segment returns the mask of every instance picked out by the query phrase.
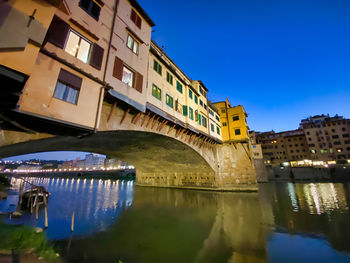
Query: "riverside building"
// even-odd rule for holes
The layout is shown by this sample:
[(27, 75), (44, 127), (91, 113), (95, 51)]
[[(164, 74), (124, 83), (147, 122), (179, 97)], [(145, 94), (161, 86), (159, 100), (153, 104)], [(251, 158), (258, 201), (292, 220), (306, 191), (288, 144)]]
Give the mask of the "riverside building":
[(246, 121), (247, 115), (242, 105), (234, 106), (232, 107), (227, 98), (226, 101), (213, 103), (213, 104), (218, 110), (220, 116), (220, 120), (222, 129), (222, 136), (224, 143), (225, 141), (240, 142), (249, 141), (249, 137), (248, 134), (249, 128)]

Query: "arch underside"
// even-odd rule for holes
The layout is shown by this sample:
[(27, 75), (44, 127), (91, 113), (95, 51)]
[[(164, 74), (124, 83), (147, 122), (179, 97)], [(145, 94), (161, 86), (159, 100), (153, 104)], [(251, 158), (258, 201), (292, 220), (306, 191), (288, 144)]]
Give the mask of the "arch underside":
[(159, 134), (147, 132), (135, 131), (112, 131), (108, 132), (100, 132), (81, 138), (69, 136), (58, 136), (46, 139), (34, 140), (29, 141), (6, 146), (0, 148), (0, 156), (2, 158), (11, 156), (38, 152), (55, 151), (82, 151), (99, 153), (125, 161), (130, 164), (134, 165), (138, 172), (147, 173), (158, 173), (180, 172), (189, 173), (193, 172), (200, 173), (204, 173), (213, 172), (212, 168), (200, 154), (187, 145), (173, 138)]

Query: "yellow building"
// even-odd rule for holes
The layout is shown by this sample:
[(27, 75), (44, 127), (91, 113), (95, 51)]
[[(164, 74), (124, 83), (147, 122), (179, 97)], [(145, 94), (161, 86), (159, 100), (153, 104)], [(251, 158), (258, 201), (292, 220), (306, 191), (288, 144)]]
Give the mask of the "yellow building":
[(246, 120), (247, 115), (242, 105), (232, 107), (229, 101), (226, 98), (226, 101), (213, 103), (219, 111), (221, 125), (222, 135), (222, 139), (224, 142), (231, 141), (239, 142), (240, 141), (248, 141), (249, 139), (248, 133), (249, 129)]

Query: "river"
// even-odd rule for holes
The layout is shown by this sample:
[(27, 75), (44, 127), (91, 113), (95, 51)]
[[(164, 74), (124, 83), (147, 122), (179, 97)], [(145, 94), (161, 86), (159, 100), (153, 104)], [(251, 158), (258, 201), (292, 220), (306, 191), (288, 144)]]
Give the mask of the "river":
[[(44, 178), (26, 178), (32, 183), (45, 186), (50, 193), (48, 212), (49, 227), (45, 231), (48, 238), (65, 262), (116, 262), (120, 260), (124, 263), (135, 262), (322, 262), (350, 262), (350, 184), (334, 183), (277, 183), (259, 184), (259, 193), (226, 193), (203, 191), (157, 188), (148, 188), (135, 186), (133, 181), (84, 179)], [(0, 211), (4, 212), (14, 210), (18, 200), (19, 179), (13, 179), (8, 199), (0, 202)], [(43, 209), (37, 222), (34, 214), (26, 214), (21, 218), (4, 219), (7, 224), (25, 224), (44, 227)], [(70, 231), (72, 212), (76, 213), (74, 233)]]

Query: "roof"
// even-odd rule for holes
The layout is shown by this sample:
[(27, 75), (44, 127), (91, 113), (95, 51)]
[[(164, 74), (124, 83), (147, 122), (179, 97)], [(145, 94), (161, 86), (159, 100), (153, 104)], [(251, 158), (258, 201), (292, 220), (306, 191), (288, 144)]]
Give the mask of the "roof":
[(140, 14), (148, 23), (151, 27), (155, 26), (155, 24), (145, 11), (136, 0), (129, 0), (130, 3), (132, 7), (134, 7)]

